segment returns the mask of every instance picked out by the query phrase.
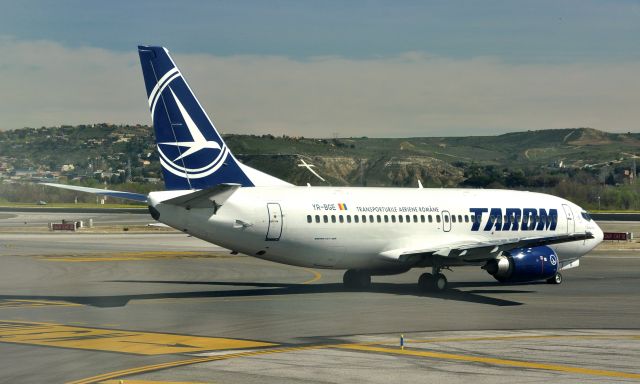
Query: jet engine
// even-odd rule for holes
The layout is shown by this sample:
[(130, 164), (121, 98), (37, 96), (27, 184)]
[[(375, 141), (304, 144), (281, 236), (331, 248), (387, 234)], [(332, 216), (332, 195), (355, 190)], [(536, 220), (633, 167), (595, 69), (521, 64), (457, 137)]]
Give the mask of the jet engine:
[(546, 280), (550, 282), (560, 283), (561, 279), (558, 272), (559, 264), (557, 255), (549, 246), (540, 246), (538, 247), (513, 249), (507, 253), (489, 261), (482, 267), (497, 280), (501, 282), (528, 282), (540, 280)]

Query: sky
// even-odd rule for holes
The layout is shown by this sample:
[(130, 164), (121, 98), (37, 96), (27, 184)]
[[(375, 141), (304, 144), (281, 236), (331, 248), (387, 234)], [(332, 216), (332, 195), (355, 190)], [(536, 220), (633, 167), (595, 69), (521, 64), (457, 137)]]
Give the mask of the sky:
[(640, 131), (640, 1), (479, 1), (244, 1), (28, 1), (3, 2), (0, 14), (0, 129), (94, 123), (151, 124), (136, 48), (137, 44), (166, 46), (219, 130), (225, 133), (282, 134), (311, 137), (389, 137), (490, 135), (516, 131), (559, 128), (588, 127), (614, 132)]

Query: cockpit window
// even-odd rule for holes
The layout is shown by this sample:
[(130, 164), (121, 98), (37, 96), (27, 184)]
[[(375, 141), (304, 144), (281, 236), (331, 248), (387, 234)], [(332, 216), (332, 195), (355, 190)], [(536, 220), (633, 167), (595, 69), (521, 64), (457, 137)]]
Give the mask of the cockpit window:
[(581, 214), (583, 218), (587, 221), (591, 221), (591, 217), (589, 213), (585, 211), (582, 211)]

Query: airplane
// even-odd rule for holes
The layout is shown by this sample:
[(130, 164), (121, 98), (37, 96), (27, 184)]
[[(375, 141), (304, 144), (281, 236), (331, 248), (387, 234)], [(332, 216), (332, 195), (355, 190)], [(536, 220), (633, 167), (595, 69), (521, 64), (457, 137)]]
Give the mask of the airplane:
[(561, 271), (578, 266), (580, 258), (603, 241), (603, 233), (586, 210), (567, 200), (547, 194), (506, 190), (452, 189), (412, 188), (296, 186), (243, 164), (235, 158), (194, 94), (166, 48), (157, 46), (139, 46), (138, 50), (166, 189), (143, 194), (49, 183), (45, 185), (144, 202), (155, 220), (193, 236), (229, 249), (233, 252), (294, 266), (344, 270), (343, 283), (348, 289), (365, 289), (371, 285), (371, 276), (399, 274), (414, 268), (432, 268), (418, 277), (418, 287), (424, 291), (444, 291), (449, 283), (442, 270), (469, 265), (481, 267), (501, 283), (544, 281), (559, 285), (563, 280)]

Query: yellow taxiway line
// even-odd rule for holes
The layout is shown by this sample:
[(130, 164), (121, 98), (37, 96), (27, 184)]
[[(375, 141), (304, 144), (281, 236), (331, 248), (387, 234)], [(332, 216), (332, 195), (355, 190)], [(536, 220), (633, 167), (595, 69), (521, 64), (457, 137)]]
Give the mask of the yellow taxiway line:
[(144, 380), (108, 380), (98, 383), (101, 384), (212, 384), (212, 382), (203, 383), (203, 382), (180, 382), (170, 381), (172, 382), (164, 381), (158, 381), (152, 380), (154, 381)]
[[(382, 346), (378, 344), (355, 343), (351, 344), (315, 345), (296, 347), (278, 347), (188, 359), (131, 368), (108, 373), (72, 382), (68, 384), (85, 384), (102, 382), (113, 379), (171, 368), (195, 364), (230, 359), (278, 353), (284, 353), (300, 351), (331, 348), (354, 351), (393, 354), (407, 356), (478, 363), (499, 366), (506, 366), (518, 368), (534, 369), (592, 376), (633, 379), (640, 379), (640, 374), (626, 372), (586, 368), (557, 364), (539, 363), (527, 361), (447, 353), (410, 349), (404, 349)], [(569, 335), (542, 335), (538, 336), (532, 335), (525, 336), (496, 336), (426, 339), (421, 342), (485, 341), (498, 340), (502, 341), (533, 338), (573, 337)], [(638, 335), (574, 335), (573, 338), (638, 338)], [(134, 381), (122, 381), (126, 383), (137, 383)], [(415, 340), (411, 342), (420, 342)]]
[[(101, 262), (134, 261), (143, 261), (167, 259), (198, 258), (231, 259), (240, 259), (244, 257), (217, 252), (178, 251), (143, 251), (141, 252), (102, 253), (83, 255), (63, 255), (39, 256), (38, 259), (51, 262)], [(302, 269), (312, 274), (313, 278), (302, 283), (303, 284), (310, 284), (319, 280), (322, 276), (319, 272), (306, 268)]]
[(189, 359), (138, 367), (107, 373), (100, 375), (67, 383), (68, 384), (85, 384), (96, 383), (111, 379), (154, 371), (200, 363), (236, 358), (270, 354), (291, 352), (310, 349), (317, 349), (327, 347), (325, 346), (304, 346), (302, 347), (294, 347), (276, 348), (254, 351), (243, 352)]
[(241, 256), (237, 256), (219, 252), (178, 251), (144, 251), (140, 252), (128, 252), (106, 253), (67, 255), (38, 256), (38, 260), (53, 262), (102, 262), (125, 261), (140, 261), (170, 259), (197, 258), (213, 258), (217, 259), (232, 258), (236, 258)]
[(229, 350), (270, 347), (276, 344), (257, 341), (212, 337), (119, 330), (115, 329), (106, 329), (61, 325), (57, 324), (16, 321), (0, 321), (0, 342), (87, 350), (115, 352), (142, 355), (155, 355), (184, 353), (215, 350)]
[(508, 366), (520, 368), (535, 369), (580, 374), (585, 375), (636, 379), (640, 379), (640, 374), (615, 371), (585, 368), (555, 364), (539, 363), (524, 361), (503, 359), (487, 357), (445, 353), (426, 351), (373, 346), (369, 345), (349, 344), (337, 346), (341, 349), (401, 355), (408, 356), (424, 357), (436, 359), (450, 360), (481, 363), (502, 366)]
[[(624, 339), (640, 339), (640, 335), (628, 334), (618, 334), (608, 335), (604, 334), (596, 335), (577, 335), (565, 334), (563, 335), (515, 335), (493, 336), (458, 337), (439, 337), (423, 339), (405, 339), (405, 344), (439, 343), (459, 342), (490, 341), (531, 340), (540, 339), (557, 339), (561, 338), (578, 339), (615, 339), (619, 338)], [(391, 344), (397, 341), (397, 339), (387, 339), (368, 342), (357, 343), (357, 345), (378, 345)]]
[(37, 300), (10, 299), (0, 299), (0, 309), (4, 308), (29, 307), (57, 306), (81, 306), (81, 304), (71, 303), (63, 301)]
[(311, 269), (303, 268), (303, 270), (310, 273), (314, 275), (315, 276), (311, 279), (303, 282), (300, 284), (310, 284), (315, 282), (321, 279), (322, 277), (321, 273), (320, 273), (317, 271)]

